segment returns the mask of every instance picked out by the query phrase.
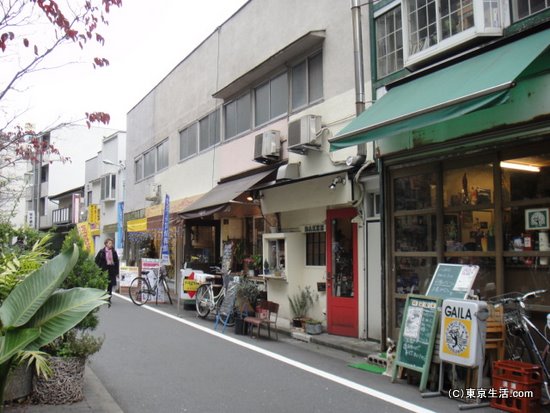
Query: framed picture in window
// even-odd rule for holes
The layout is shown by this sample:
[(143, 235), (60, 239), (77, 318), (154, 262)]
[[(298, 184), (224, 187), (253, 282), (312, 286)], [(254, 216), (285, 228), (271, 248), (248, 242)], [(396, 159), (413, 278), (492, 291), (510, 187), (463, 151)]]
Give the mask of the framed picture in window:
[(545, 230), (550, 229), (549, 216), (549, 208), (537, 208), (533, 209), (525, 209), (525, 230)]

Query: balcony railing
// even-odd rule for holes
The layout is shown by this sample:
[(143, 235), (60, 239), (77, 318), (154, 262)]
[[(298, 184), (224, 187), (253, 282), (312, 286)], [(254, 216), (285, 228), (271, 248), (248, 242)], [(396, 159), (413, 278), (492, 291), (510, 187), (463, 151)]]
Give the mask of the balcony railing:
[(70, 207), (65, 207), (67, 208), (63, 208), (57, 209), (52, 211), (52, 224), (55, 225), (74, 223), (72, 221), (72, 208)]

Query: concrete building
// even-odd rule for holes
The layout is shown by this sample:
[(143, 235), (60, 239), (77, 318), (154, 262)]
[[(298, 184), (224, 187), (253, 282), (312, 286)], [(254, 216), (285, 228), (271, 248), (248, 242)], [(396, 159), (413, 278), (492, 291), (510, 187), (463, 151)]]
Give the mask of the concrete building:
[(125, 199), (125, 214), (129, 243), (125, 252), (130, 265), (138, 261), (148, 243), (158, 252), (163, 198), (170, 195), (172, 277), (178, 278), (183, 265), (208, 272), (210, 266), (223, 264), (239, 272), (249, 257), (262, 255), (261, 280), (265, 280), (268, 298), (281, 304), (280, 317), (291, 319), (288, 297), (309, 286), (319, 298), (309, 316), (322, 320), (329, 333), (381, 340), (381, 295), (379, 197), (379, 183), (374, 166), (372, 145), (363, 145), (330, 152), (329, 140), (355, 117), (358, 108), (370, 99), (369, 54), (360, 41), (370, 35), (360, 24), (368, 21), (368, 10), (342, 2), (327, 0), (251, 0), (220, 26), (130, 110), (127, 117), (127, 188)]
[(56, 228), (63, 233), (80, 221), (81, 215), (85, 212), (84, 207), (85, 160), (98, 153), (101, 146), (102, 137), (115, 133), (113, 129), (97, 127), (88, 128), (80, 125), (69, 125), (43, 135), (42, 139), (49, 142), (59, 150), (60, 155), (69, 159), (65, 162), (58, 161), (52, 157), (44, 157), (39, 161), (29, 166), (28, 173), (30, 185), (28, 189), (26, 198), (27, 224), (41, 230)]
[(102, 138), (101, 149), (96, 156), (85, 161), (85, 192), (84, 196), (87, 214), (87, 220), (90, 224), (96, 252), (103, 247), (103, 241), (108, 238), (115, 240), (115, 247), (122, 255), (123, 241), (123, 230), (122, 232), (125, 187), (126, 155), (126, 132), (118, 131)]

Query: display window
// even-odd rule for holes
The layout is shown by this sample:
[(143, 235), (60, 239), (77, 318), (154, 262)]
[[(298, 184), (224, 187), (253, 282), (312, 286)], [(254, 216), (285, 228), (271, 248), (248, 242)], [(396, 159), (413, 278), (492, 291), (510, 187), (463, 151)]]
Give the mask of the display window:
[(434, 161), (408, 167), (394, 166), (388, 168), (389, 176), (387, 232), (389, 236), (387, 259), (391, 261), (389, 282), (393, 306), (392, 327), (398, 328), (401, 320), (399, 314), (407, 294), (425, 292), (438, 263), (476, 264), (480, 269), (471, 293), (483, 300), (508, 292), (525, 292), (537, 289), (545, 289), (549, 291), (530, 307), (535, 310), (550, 311), (550, 301), (550, 144), (542, 142), (473, 156), (455, 154)]

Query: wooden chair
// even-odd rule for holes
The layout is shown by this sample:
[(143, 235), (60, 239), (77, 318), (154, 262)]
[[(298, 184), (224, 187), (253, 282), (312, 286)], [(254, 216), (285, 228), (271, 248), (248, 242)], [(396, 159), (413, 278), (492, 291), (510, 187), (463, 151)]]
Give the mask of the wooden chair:
[(260, 338), (260, 330), (262, 325), (267, 327), (268, 335), (271, 339), (271, 329), (274, 329), (276, 338), (278, 341), (278, 333), (276, 324), (277, 322), (279, 308), (279, 304), (271, 301), (263, 301), (256, 307), (256, 313), (254, 317), (250, 316), (244, 318), (245, 324), (247, 322), (249, 334), (253, 336), (254, 327), (257, 327), (257, 332), (256, 337)]
[(486, 322), (485, 359), (489, 362), (489, 366), (492, 366), (492, 362), (496, 360), (504, 360), (505, 356), (505, 349), (506, 329), (504, 320), (503, 307), (501, 306), (495, 307), (489, 304), (489, 316)]

